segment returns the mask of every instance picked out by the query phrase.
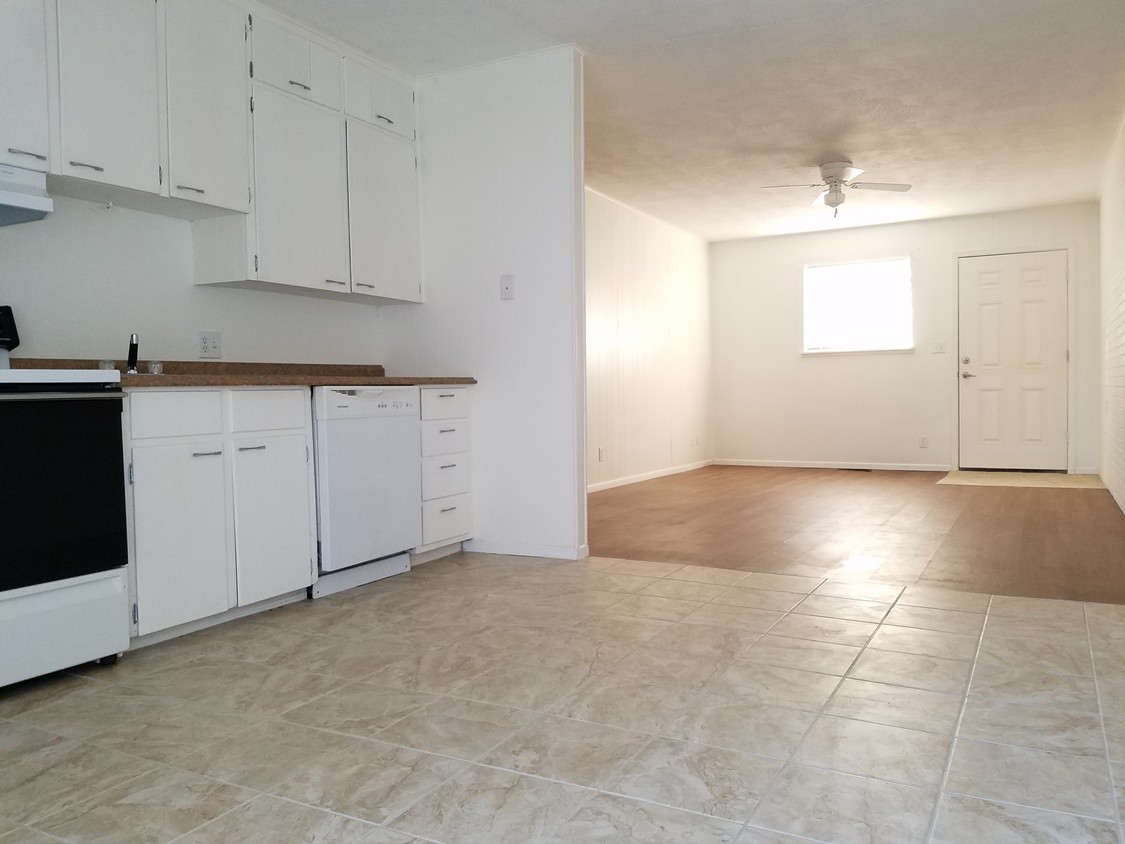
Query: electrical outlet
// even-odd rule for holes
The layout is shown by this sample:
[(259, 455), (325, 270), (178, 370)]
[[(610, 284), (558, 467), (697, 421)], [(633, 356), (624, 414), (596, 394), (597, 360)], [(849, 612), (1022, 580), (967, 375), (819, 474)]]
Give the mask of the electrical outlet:
[(221, 346), (221, 333), (218, 331), (199, 331), (199, 357), (203, 358), (218, 359), (222, 357)]

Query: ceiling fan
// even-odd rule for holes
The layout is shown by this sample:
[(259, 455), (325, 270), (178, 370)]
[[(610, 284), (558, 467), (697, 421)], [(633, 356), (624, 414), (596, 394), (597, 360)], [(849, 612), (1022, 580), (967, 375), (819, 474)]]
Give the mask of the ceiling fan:
[(910, 190), (911, 184), (867, 182), (855, 181), (865, 170), (854, 167), (850, 161), (834, 161), (824, 163), (819, 166), (822, 182), (814, 184), (763, 186), (767, 189), (803, 187), (816, 187), (824, 188), (812, 205), (823, 204), (836, 210), (846, 200), (844, 188), (904, 192)]

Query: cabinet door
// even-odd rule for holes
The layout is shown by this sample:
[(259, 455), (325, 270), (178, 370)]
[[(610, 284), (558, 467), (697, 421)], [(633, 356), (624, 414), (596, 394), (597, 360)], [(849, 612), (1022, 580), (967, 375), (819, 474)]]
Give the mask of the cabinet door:
[(243, 606), (309, 586), (312, 582), (312, 528), (307, 441), (304, 435), (295, 435), (236, 441), (234, 461), (234, 496), (238, 605)]
[(353, 291), (359, 293), (412, 302), (421, 302), (420, 231), (417, 174), (413, 145), (358, 122), (349, 120), (347, 128), (348, 148), (348, 198)]
[(343, 292), (350, 291), (344, 128), (341, 116), (259, 85), (254, 85), (254, 129), (256, 208), (259, 263), (258, 280)]
[(167, 73), (168, 99), (169, 195), (244, 212), (249, 210), (249, 100), (244, 12), (221, 0), (167, 0)]
[(288, 30), (265, 17), (255, 16), (252, 30), (254, 70), (254, 80), (334, 108), (341, 106), (341, 75), (339, 54), (332, 51), (298, 33)]
[(0, 74), (0, 125), (0, 164), (16, 166), (43, 172), (47, 170), (48, 141), (47, 72), (45, 25), (43, 0), (8, 0), (2, 5), (4, 20), (0, 28), (0, 54), (3, 58), (3, 70)]
[(223, 448), (219, 440), (193, 444), (138, 447), (132, 450), (138, 616), (138, 631), (141, 635), (226, 611), (232, 604), (227, 594), (230, 562), (227, 538), (227, 506)]
[(157, 5), (149, 0), (58, 0), (59, 59), (62, 159), (56, 168), (61, 174), (153, 193), (160, 191), (157, 73)]

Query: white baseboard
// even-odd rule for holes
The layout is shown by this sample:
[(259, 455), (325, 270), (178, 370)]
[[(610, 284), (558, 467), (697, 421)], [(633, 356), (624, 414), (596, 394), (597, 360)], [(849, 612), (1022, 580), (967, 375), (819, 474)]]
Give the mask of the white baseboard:
[(690, 471), (711, 465), (716, 461), (706, 460), (690, 464), (662, 469), (617, 479), (587, 485), (587, 492), (590, 493), (666, 476)]
[(766, 460), (741, 460), (717, 459), (712, 462), (717, 465), (750, 466), (788, 468), (854, 469), (871, 470), (916, 471), (948, 472), (953, 468), (948, 464), (908, 464), (886, 463), (846, 462), (788, 461)]
[(523, 543), (494, 542), (486, 540), (474, 539), (464, 542), (464, 550), (468, 552), (537, 557), (572, 560), (584, 559), (589, 556), (589, 547), (587, 543), (580, 546), (560, 546)]

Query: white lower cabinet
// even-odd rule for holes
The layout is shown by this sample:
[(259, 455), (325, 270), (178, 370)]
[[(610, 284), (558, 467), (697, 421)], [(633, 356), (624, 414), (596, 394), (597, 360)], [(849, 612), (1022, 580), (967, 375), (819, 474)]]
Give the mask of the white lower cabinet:
[(300, 590), (313, 582), (315, 575), (315, 507), (311, 450), (311, 410), (307, 388), (235, 389), (145, 389), (129, 391), (129, 427), (137, 635), (144, 635)]
[(468, 391), (464, 388), (428, 387), (421, 389), (422, 449), (422, 546), (417, 550), (426, 550), (471, 538), (472, 525)]

